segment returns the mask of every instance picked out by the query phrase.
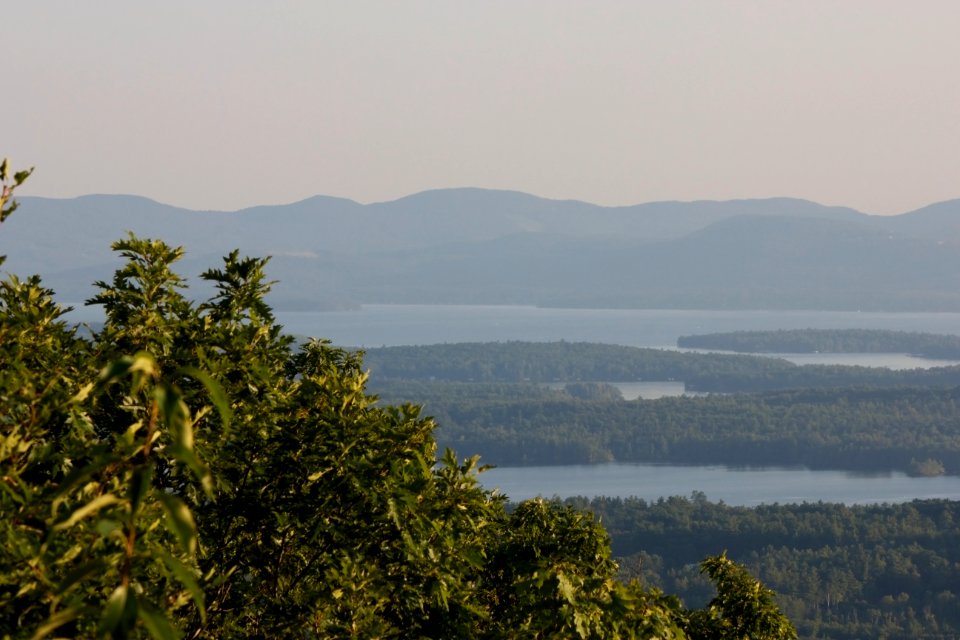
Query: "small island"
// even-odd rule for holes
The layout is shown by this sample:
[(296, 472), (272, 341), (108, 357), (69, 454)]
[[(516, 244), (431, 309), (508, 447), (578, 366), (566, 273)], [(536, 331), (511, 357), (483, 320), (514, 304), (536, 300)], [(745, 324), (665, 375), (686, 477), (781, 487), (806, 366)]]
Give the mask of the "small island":
[(960, 336), (914, 332), (858, 329), (797, 329), (799, 330), (741, 331), (678, 337), (678, 347), (685, 348), (720, 350), (747, 353), (907, 353), (933, 359), (960, 359)]

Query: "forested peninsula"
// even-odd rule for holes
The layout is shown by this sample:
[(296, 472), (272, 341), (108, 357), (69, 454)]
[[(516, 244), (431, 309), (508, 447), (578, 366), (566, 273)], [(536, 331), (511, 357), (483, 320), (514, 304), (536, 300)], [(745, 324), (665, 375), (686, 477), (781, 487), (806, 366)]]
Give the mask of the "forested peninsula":
[(377, 380), (438, 380), (473, 382), (682, 381), (690, 391), (719, 392), (750, 392), (813, 387), (918, 385), (940, 387), (960, 385), (960, 367), (943, 367), (898, 371), (881, 368), (833, 365), (797, 365), (782, 359), (738, 354), (690, 353), (671, 350), (576, 342), (511, 342), (463, 343), (373, 348), (365, 351), (365, 362)]
[(812, 468), (874, 471), (897, 470), (919, 475), (960, 474), (960, 389), (888, 388), (805, 389), (754, 394), (736, 394), (662, 398), (655, 400), (581, 400), (568, 394), (525, 385), (512, 390), (512, 395), (499, 395), (500, 386), (445, 383), (374, 385), (374, 389), (392, 403), (399, 397), (425, 403), (425, 410), (441, 424), (436, 435), (442, 445), (480, 453), (486, 462), (501, 465), (549, 465), (609, 462), (656, 462), (741, 465), (802, 465)]
[(685, 336), (678, 338), (677, 346), (684, 348), (720, 350), (747, 353), (907, 353), (934, 359), (960, 359), (960, 336), (914, 332), (856, 329), (799, 329), (801, 330), (742, 331)]

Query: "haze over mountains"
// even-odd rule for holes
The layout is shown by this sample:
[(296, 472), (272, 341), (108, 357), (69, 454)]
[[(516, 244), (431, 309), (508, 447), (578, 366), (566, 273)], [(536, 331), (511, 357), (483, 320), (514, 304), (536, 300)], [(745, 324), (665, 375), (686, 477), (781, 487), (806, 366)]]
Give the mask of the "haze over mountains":
[(960, 311), (960, 200), (948, 201), (896, 216), (872, 216), (851, 209), (786, 198), (726, 201), (662, 202), (608, 208), (584, 202), (549, 200), (518, 192), (466, 188), (423, 192), (394, 201), (365, 205), (344, 199), (319, 196), (288, 205), (262, 206), (231, 212), (192, 211), (133, 196), (93, 195), (70, 199), (20, 197), (21, 209), (0, 228), (0, 253), (9, 256), (4, 269), (22, 276), (38, 272), (63, 301), (81, 301), (94, 294), (93, 280), (108, 279), (120, 261), (110, 253), (109, 244), (129, 231), (186, 246), (187, 256), (179, 270), (200, 293), (196, 274), (219, 263), (219, 257), (236, 248), (249, 255), (273, 255), (268, 274), (277, 281), (271, 302), (279, 309), (323, 309), (360, 303), (447, 303), (614, 307), (739, 308)]

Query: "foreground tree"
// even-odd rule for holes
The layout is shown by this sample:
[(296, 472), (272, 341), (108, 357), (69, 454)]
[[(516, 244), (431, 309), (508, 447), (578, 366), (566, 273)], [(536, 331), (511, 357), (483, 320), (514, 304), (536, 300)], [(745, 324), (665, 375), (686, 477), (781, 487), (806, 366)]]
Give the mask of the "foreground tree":
[[(265, 260), (228, 255), (222, 266), (201, 275), (217, 289), (212, 299), (198, 305), (183, 295), (184, 281), (172, 270), (183, 250), (131, 236), (113, 245), (125, 262), (90, 302), (104, 307), (107, 322), (88, 336), (69, 324), (37, 277), (0, 284), (0, 626), (3, 637), (220, 638), (224, 637), (639, 638), (725, 637), (727, 628), (749, 633), (749, 626), (729, 627), (729, 615), (691, 614), (674, 598), (616, 581), (606, 533), (588, 516), (545, 501), (527, 502), (508, 514), (503, 499), (479, 487), (477, 460), (437, 454), (432, 423), (413, 406), (381, 407), (366, 392), (361, 356), (315, 340), (296, 348), (282, 332), (266, 302)], [(758, 594), (744, 581), (717, 581), (722, 593)], [(773, 616), (781, 615), (765, 596), (756, 603)], [(780, 634), (749, 637), (793, 637), (785, 619)]]

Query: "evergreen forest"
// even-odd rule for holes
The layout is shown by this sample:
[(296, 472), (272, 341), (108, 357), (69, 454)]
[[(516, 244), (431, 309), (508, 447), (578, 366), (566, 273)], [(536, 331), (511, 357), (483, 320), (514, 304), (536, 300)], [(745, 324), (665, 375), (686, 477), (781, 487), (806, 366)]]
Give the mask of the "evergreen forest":
[(782, 611), (797, 624), (801, 637), (853, 640), (860, 638), (954, 638), (960, 635), (960, 502), (937, 500), (852, 507), (834, 504), (766, 505), (749, 509), (708, 502), (701, 493), (686, 498), (674, 497), (651, 502), (635, 499), (568, 499), (564, 503), (596, 513), (612, 536), (614, 553), (620, 558), (622, 578), (639, 578), (645, 583), (679, 594), (690, 606), (706, 602), (711, 596), (711, 587), (696, 570), (695, 558), (707, 548), (724, 549), (777, 592)]

